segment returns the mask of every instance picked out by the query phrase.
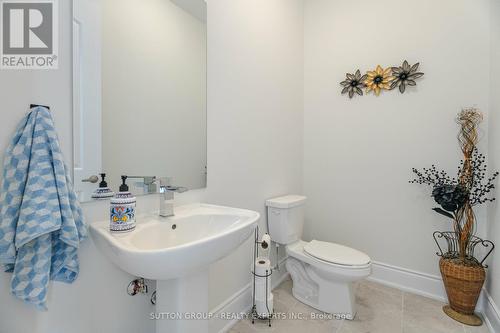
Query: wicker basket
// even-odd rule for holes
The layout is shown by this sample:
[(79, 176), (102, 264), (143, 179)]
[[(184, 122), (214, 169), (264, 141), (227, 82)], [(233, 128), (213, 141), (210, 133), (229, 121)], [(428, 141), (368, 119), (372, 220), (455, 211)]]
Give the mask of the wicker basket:
[(454, 311), (467, 315), (473, 315), (481, 290), (485, 280), (485, 270), (480, 263), (468, 265), (457, 263), (457, 259), (452, 259), (440, 258), (440, 269), (447, 294), (450, 306)]

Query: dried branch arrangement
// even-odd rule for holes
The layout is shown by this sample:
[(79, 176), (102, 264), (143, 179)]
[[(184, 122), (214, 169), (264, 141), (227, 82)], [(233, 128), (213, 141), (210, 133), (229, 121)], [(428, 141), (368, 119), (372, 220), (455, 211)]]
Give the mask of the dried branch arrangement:
[(494, 182), (500, 173), (496, 172), (488, 177), (485, 155), (478, 153), (477, 144), (479, 139), (478, 132), (478, 126), (483, 118), (481, 113), (475, 108), (467, 108), (458, 114), (457, 122), (460, 126), (458, 139), (463, 155), (456, 177), (451, 177), (446, 171), (437, 169), (435, 165), (420, 170), (413, 168), (412, 170), (416, 177), (409, 183), (423, 184), (432, 186), (432, 195), (440, 207), (433, 208), (433, 210), (453, 220), (453, 227), (459, 238), (459, 258), (466, 261), (466, 250), (475, 231), (476, 221), (473, 209), (474, 206), (495, 200), (491, 193), (495, 187)]

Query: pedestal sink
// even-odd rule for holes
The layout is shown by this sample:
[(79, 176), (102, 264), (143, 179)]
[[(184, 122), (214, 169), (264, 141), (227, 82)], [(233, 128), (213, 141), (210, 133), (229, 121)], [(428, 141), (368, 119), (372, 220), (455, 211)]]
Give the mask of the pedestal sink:
[(176, 216), (163, 218), (153, 214), (137, 216), (137, 226), (134, 231), (122, 234), (110, 233), (108, 221), (97, 222), (90, 225), (91, 234), (98, 248), (115, 264), (123, 270), (135, 276), (157, 281), (157, 291), (156, 311), (159, 318), (156, 322), (156, 333), (187, 332), (208, 333), (208, 269), (210, 264), (228, 255), (251, 236), (259, 218), (259, 213), (247, 210), (203, 204), (194, 204), (176, 207)]

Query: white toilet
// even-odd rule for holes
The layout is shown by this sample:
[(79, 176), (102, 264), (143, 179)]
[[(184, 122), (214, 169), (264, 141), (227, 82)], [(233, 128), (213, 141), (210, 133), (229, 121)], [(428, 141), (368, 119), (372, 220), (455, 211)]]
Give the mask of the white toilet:
[(293, 282), (292, 295), (302, 302), (321, 311), (343, 318), (352, 320), (356, 313), (355, 299), (352, 287), (353, 282), (368, 277), (371, 272), (371, 261), (369, 256), (357, 250), (348, 247), (333, 243), (314, 240), (310, 242), (301, 241), (304, 221), (304, 205), (307, 197), (295, 195), (289, 195), (272, 199), (266, 201), (268, 212), (269, 233), (274, 242), (285, 245), (288, 256), (286, 267), (291, 276)]

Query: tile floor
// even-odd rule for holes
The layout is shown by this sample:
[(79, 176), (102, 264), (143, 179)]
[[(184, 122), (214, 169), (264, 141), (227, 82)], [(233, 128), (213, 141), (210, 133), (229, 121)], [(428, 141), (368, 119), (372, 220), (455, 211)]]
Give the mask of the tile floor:
[(297, 332), (316, 333), (489, 333), (488, 328), (484, 325), (480, 327), (468, 327), (454, 321), (445, 315), (441, 309), (443, 303), (424, 297), (404, 292), (371, 282), (366, 281), (359, 283), (356, 289), (356, 300), (358, 304), (358, 313), (354, 321), (343, 320), (311, 318), (320, 312), (301, 303), (294, 298), (291, 293), (292, 282), (288, 278), (273, 292), (275, 300), (275, 312), (284, 313), (296, 316), (300, 313), (301, 319), (275, 319), (271, 327), (267, 327), (267, 321), (256, 321), (253, 326), (250, 319), (242, 319), (228, 332), (233, 333), (253, 333), (258, 332), (293, 333)]

